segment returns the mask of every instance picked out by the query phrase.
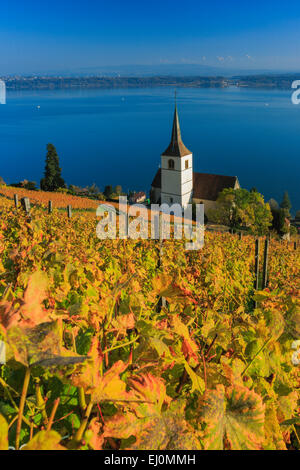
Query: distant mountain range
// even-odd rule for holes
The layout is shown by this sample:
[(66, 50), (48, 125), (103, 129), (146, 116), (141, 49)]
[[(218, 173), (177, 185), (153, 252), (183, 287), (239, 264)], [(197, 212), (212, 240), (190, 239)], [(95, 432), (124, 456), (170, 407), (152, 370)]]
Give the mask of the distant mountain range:
[(103, 67), (82, 68), (72, 72), (78, 74), (101, 75), (105, 76), (138, 77), (161, 76), (230, 76), (243, 73), (248, 74), (252, 74), (265, 73), (270, 72), (265, 70), (246, 70), (223, 67), (202, 65), (203, 64), (160, 64), (156, 65), (127, 65)]
[[(143, 77), (166, 76), (175, 76), (179, 77), (192, 76), (196, 76), (200, 77), (207, 76), (216, 76), (229, 77), (239, 75), (271, 75), (278, 74), (285, 75), (288, 73), (297, 73), (297, 71), (288, 71), (263, 69), (231, 68), (228, 66), (212, 66), (200, 64), (190, 64), (186, 63), (174, 64), (163, 63), (155, 65), (137, 65), (101, 66), (68, 69), (62, 70), (34, 71), (30, 74), (19, 73), (9, 74), (5, 74), (5, 72), (0, 70), (0, 75), (13, 76), (44, 76), (77, 77), (99, 76), (106, 77)], [(300, 77), (300, 69), (299, 74)]]

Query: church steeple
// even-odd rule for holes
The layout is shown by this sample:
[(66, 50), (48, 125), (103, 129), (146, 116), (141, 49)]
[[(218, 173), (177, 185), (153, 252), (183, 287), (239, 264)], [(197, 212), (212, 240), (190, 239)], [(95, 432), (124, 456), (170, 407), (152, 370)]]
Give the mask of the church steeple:
[(182, 140), (180, 127), (178, 113), (176, 98), (176, 91), (175, 94), (175, 106), (172, 132), (171, 141), (168, 147), (164, 153), (163, 151), (163, 155), (168, 156), (178, 157), (182, 157), (188, 155), (192, 153), (186, 148)]

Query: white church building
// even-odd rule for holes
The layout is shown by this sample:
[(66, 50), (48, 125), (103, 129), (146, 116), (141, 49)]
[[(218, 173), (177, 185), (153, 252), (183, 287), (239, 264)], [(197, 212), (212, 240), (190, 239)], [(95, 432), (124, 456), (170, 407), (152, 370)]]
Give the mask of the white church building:
[(174, 203), (178, 203), (183, 207), (190, 203), (204, 203), (204, 212), (215, 207), (218, 196), (221, 191), (226, 188), (232, 188), (236, 189), (240, 188), (239, 182), (237, 176), (228, 176), (193, 172), (193, 155), (191, 151), (187, 149), (182, 140), (178, 115), (177, 104), (175, 104), (175, 108), (171, 140), (170, 144), (161, 156), (161, 164), (152, 182), (151, 189), (151, 202), (156, 203), (166, 203), (170, 205)]

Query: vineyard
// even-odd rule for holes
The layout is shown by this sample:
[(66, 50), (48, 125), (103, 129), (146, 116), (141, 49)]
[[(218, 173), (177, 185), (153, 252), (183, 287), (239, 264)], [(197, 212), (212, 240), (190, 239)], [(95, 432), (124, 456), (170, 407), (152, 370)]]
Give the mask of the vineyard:
[[(56, 192), (52, 192), (50, 197), (49, 192), (28, 190), (23, 188), (19, 188), (2, 185), (0, 188), (0, 196), (3, 196), (9, 200), (13, 201), (15, 193), (20, 199), (27, 197), (34, 205), (45, 206), (45, 208), (48, 204), (50, 198), (54, 208), (66, 208), (69, 204), (75, 209), (80, 209), (84, 210), (93, 209), (95, 210), (98, 207), (99, 203), (98, 201), (94, 200), (84, 197), (75, 196), (63, 193)], [(3, 199), (1, 197), (1, 202)]]
[[(204, 248), (199, 251), (185, 251), (183, 240), (164, 241), (161, 260), (159, 242), (152, 240), (99, 240), (96, 236), (96, 218), (77, 212), (71, 219), (56, 209), (49, 215), (42, 207), (32, 207), (30, 219), (21, 209), (13, 208), (13, 194), (5, 194), (6, 198), (0, 198), (0, 338), (6, 346), (6, 363), (0, 366), (0, 449), (14, 448), (24, 450), (69, 449), (208, 450), (300, 450), (300, 250), (287, 242), (270, 241), (269, 256), (268, 288), (254, 291), (255, 242), (254, 237), (206, 232)], [(54, 207), (64, 207), (75, 202), (64, 201), (62, 206), (53, 199)]]

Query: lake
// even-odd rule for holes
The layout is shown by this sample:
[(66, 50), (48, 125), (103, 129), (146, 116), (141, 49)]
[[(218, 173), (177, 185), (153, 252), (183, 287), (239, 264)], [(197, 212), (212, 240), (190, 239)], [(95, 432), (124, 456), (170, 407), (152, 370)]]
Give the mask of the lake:
[[(0, 174), (7, 183), (17, 182), (24, 179), (39, 182), (43, 174), (47, 143), (53, 143), (57, 149), (66, 183), (84, 186), (95, 183), (102, 191), (105, 185), (121, 185), (124, 190), (142, 190), (149, 191), (152, 179), (160, 163), (160, 153), (169, 145), (174, 107), (174, 91), (169, 88), (146, 89), (72, 90), (19, 92), (7, 91), (7, 105), (0, 105)], [(184, 144), (194, 153), (194, 171), (238, 176), (241, 186), (248, 189), (255, 187), (264, 194), (266, 200), (272, 197), (280, 202), (284, 191), (288, 190), (293, 206), (293, 212), (300, 209), (299, 177), (300, 173), (300, 106), (291, 104), (291, 92), (278, 90), (258, 90), (232, 87), (224, 89), (178, 89), (178, 108)]]

